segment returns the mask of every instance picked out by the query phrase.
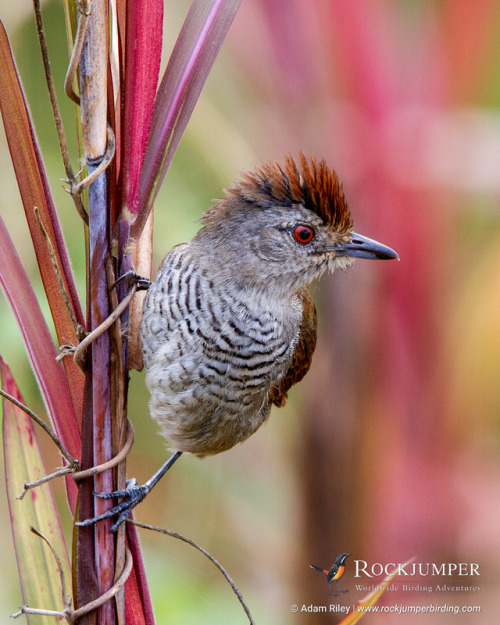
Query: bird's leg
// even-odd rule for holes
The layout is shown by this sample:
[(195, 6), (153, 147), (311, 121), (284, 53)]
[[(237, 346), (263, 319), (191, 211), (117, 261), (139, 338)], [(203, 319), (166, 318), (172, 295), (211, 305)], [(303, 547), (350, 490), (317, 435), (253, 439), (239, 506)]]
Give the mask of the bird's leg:
[[(337, 582), (336, 580), (333, 580), (338, 589), (340, 593), (345, 593), (349, 591), (347, 590), (345, 590), (341, 588), (340, 587)], [(336, 594), (338, 594), (337, 592)]]
[(133, 478), (127, 481), (126, 489), (116, 491), (109, 493), (94, 493), (94, 495), (102, 499), (108, 499), (122, 496), (124, 500), (108, 511), (96, 517), (75, 523), (76, 526), (83, 527), (87, 527), (107, 518), (119, 516), (111, 528), (112, 531), (116, 531), (120, 525), (124, 522), (134, 508), (142, 501), (168, 470), (181, 455), (183, 451), (176, 451), (172, 455), (156, 473), (143, 485), (138, 485), (137, 480)]
[(334, 594), (333, 589), (330, 581), (329, 584), (331, 592), (330, 594), (334, 597), (335, 597), (339, 594), (335, 592)]

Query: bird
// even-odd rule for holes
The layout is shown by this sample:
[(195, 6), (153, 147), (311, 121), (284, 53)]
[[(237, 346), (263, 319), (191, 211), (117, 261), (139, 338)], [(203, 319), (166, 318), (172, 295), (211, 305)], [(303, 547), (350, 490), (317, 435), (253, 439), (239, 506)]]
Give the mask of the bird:
[(201, 457), (221, 453), (246, 440), (268, 419), (272, 406), (284, 407), (290, 388), (301, 380), (309, 369), (316, 344), (317, 314), (308, 286), (326, 272), (347, 268), (356, 257), (371, 259), (399, 259), (398, 254), (389, 247), (356, 233), (340, 179), (324, 159), (307, 158), (302, 151), (298, 161), (287, 155), (282, 166), (274, 161), (262, 164), (241, 176), (202, 216), (202, 226), (191, 241), (173, 247), (163, 260), (157, 275), (150, 285), (144, 303), (140, 333), (151, 415), (175, 452), (157, 473), (143, 486), (129, 480), (125, 490), (99, 494), (104, 498), (120, 496), (127, 498), (105, 515), (119, 514), (114, 530), (184, 452)]
[[(343, 552), (337, 555), (335, 562), (332, 565), (329, 570), (323, 569), (315, 565), (310, 565), (311, 568), (321, 572), (326, 576), (328, 583), (330, 587), (331, 595), (336, 596), (340, 593), (348, 592), (347, 590), (340, 588), (337, 582), (344, 575), (345, 569), (345, 562), (348, 556), (353, 555), (349, 553)], [(332, 581), (334, 582), (339, 592), (333, 592), (332, 585)]]

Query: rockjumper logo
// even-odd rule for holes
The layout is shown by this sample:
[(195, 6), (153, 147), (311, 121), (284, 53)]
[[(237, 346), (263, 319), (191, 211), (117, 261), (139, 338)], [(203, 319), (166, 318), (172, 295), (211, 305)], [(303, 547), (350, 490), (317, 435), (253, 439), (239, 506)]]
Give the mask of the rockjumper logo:
[[(310, 565), (310, 567), (322, 573), (326, 576), (330, 589), (330, 594), (335, 597), (340, 593), (345, 593), (349, 591), (344, 589), (339, 586), (338, 581), (344, 575), (345, 569), (345, 562), (350, 553), (342, 552), (337, 557), (335, 561), (332, 565), (329, 570), (314, 565)], [(339, 592), (334, 592), (332, 586), (332, 581), (336, 586)]]
[(391, 575), (414, 577), (439, 577), (466, 576), (479, 576), (479, 564), (475, 563), (418, 563), (411, 562), (403, 564), (390, 562), (385, 564), (377, 562), (370, 564), (363, 560), (355, 560), (355, 570), (354, 577), (357, 578), (364, 576), (373, 578)]

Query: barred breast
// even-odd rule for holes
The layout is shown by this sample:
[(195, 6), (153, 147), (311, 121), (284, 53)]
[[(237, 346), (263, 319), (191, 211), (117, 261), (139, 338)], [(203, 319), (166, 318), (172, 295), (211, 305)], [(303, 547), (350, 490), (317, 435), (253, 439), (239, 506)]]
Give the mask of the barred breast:
[(246, 439), (268, 418), (270, 410), (269, 392), (282, 378), (290, 363), (298, 338), (302, 307), (298, 297), (286, 302), (268, 302), (256, 292), (249, 293), (239, 289), (237, 280), (220, 282), (210, 271), (209, 265), (191, 253), (190, 242), (176, 247), (167, 255), (145, 300), (141, 330), (141, 338), (147, 385), (151, 394), (150, 405), (151, 416), (159, 423), (164, 435), (176, 449), (202, 455), (219, 453)]

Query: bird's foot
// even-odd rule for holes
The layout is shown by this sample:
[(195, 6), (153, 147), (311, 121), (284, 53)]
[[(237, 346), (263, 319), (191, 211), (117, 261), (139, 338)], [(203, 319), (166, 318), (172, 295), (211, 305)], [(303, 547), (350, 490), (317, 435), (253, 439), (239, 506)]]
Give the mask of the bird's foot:
[(115, 287), (124, 280), (128, 282), (137, 286), (137, 290), (148, 290), (151, 285), (151, 281), (150, 279), (139, 274), (134, 270), (129, 270), (123, 274), (116, 280), (112, 286)]
[(126, 481), (126, 489), (116, 491), (109, 493), (93, 493), (98, 497), (102, 499), (108, 499), (120, 497), (124, 497), (124, 500), (108, 511), (96, 517), (75, 523), (78, 527), (88, 527), (102, 520), (116, 516), (119, 516), (110, 529), (115, 532), (121, 524), (125, 521), (131, 512), (147, 495), (179, 457), (182, 455), (183, 451), (177, 450), (170, 457), (150, 479), (144, 485), (138, 485), (135, 478)]
[(88, 527), (95, 524), (100, 521), (109, 518), (117, 516), (118, 517), (111, 527), (111, 531), (115, 532), (118, 528), (127, 518), (135, 506), (142, 502), (150, 491), (151, 487), (147, 484), (141, 485), (137, 485), (137, 479), (133, 478), (127, 481), (126, 489), (116, 491), (109, 493), (94, 493), (94, 495), (102, 499), (108, 499), (120, 497), (124, 498), (124, 500), (106, 512), (96, 517), (75, 523), (76, 526), (83, 527)]
[(349, 590), (337, 589), (339, 590), (335, 592), (331, 592), (330, 595), (334, 597), (338, 596), (340, 594), (347, 593), (348, 591)]

